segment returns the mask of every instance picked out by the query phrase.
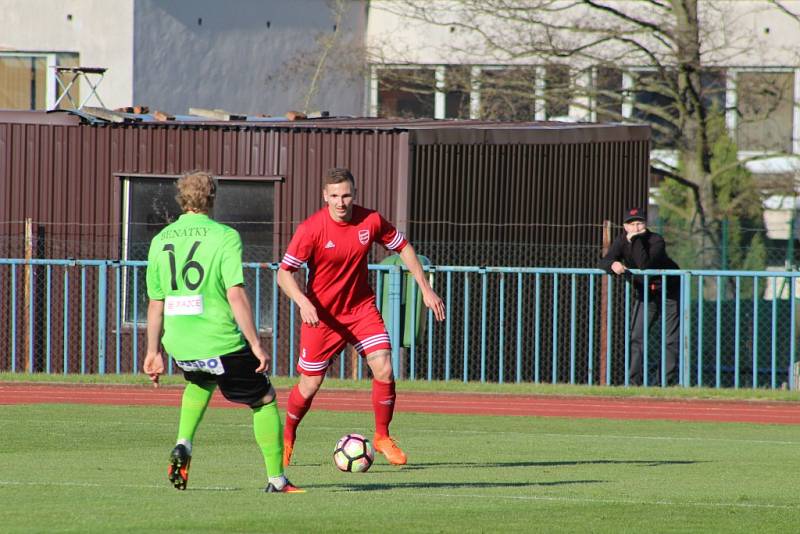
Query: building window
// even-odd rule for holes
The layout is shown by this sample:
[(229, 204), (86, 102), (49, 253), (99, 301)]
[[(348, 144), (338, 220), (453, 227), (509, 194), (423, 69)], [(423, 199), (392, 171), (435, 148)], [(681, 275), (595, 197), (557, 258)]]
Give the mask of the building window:
[(535, 67), (510, 67), (508, 68), (482, 68), (480, 78), (480, 118), (487, 120), (511, 120), (530, 121), (535, 120), (536, 97), (535, 76)]
[(378, 83), (378, 116), (386, 118), (392, 117), (413, 118), (434, 116), (435, 96), (435, 70), (431, 69), (418, 68), (398, 69), (377, 69)]
[(622, 86), (623, 82), (623, 75), (620, 69), (609, 67), (597, 67), (594, 74), (594, 104), (595, 118), (596, 122), (619, 122), (623, 120), (622, 106), (623, 98)]
[(546, 117), (549, 119), (556, 119), (568, 117), (570, 113), (570, 104), (573, 98), (572, 83), (569, 66), (554, 64), (545, 66), (545, 85), (544, 100)]
[(471, 78), (471, 66), (458, 65), (456, 66), (446, 66), (445, 71), (444, 89), (445, 97), (445, 118), (466, 119), (470, 119), (470, 105), (472, 81)]
[(679, 112), (676, 100), (677, 79), (674, 73), (665, 80), (655, 72), (645, 71), (632, 73), (634, 77), (633, 94), (633, 105), (632, 118), (650, 124), (652, 129), (652, 141), (654, 149), (667, 148), (673, 149), (677, 147), (677, 140), (680, 134), (677, 123)]
[[(274, 180), (228, 179), (223, 177), (219, 180), (212, 217), (217, 221), (228, 225), (239, 231), (242, 239), (244, 262), (263, 262), (276, 261), (273, 248), (274, 208)], [(151, 239), (168, 224), (177, 219), (181, 211), (175, 199), (177, 177), (123, 176), (123, 258), (128, 261), (146, 260)], [(259, 307), (261, 328), (272, 324), (272, 292), (271, 271), (265, 270), (261, 273)], [(147, 296), (143, 269), (138, 270), (138, 321), (144, 321), (146, 316)], [(127, 295), (132, 294), (133, 282), (132, 270), (128, 270), (125, 277), (125, 316), (127, 321), (133, 321), (133, 307)], [(254, 270), (245, 268), (245, 287), (254, 307), (256, 302)]]
[(726, 109), (726, 95), (727, 75), (725, 70), (721, 69), (711, 69), (701, 72), (700, 79), (701, 84), (700, 97), (705, 107), (709, 110), (722, 115)]
[[(61, 94), (61, 90), (56, 81), (54, 66), (79, 66), (79, 54), (67, 53), (36, 53), (14, 52), (0, 52), (0, 109), (35, 110), (43, 110), (52, 109), (55, 102)], [(74, 101), (79, 101), (79, 84), (75, 84), (69, 92)], [(63, 108), (70, 102), (66, 98), (58, 107)]]
[(737, 73), (736, 80), (737, 104), (737, 118), (736, 139), (740, 150), (792, 152), (792, 145), (794, 82), (794, 74), (790, 72), (756, 72), (745, 71)]

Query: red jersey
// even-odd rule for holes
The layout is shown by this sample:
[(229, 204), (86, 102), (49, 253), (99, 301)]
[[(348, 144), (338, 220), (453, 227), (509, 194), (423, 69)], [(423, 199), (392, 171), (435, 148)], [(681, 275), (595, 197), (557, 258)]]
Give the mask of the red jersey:
[(368, 281), (368, 253), (373, 242), (378, 242), (389, 250), (400, 252), (408, 242), (403, 234), (377, 212), (357, 205), (353, 205), (351, 220), (346, 222), (337, 222), (332, 219), (327, 207), (322, 208), (300, 224), (291, 241), (280, 265), (283, 270), (296, 271), (303, 263), (307, 263), (309, 274), (306, 294), (313, 304), (334, 316), (350, 312), (367, 301), (376, 299)]

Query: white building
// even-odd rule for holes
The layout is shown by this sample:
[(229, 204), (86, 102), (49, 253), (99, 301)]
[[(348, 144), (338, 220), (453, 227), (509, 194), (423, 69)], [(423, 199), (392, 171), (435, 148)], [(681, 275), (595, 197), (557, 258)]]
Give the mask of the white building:
[[(338, 26), (330, 3), (323, 0), (236, 0), (232, 2), (183, 0), (0, 0), (0, 109), (51, 109), (60, 95), (53, 66), (101, 67), (107, 69), (96, 93), (107, 109), (141, 105), (175, 114), (187, 113), (190, 106), (251, 114), (282, 115), (305, 104), (320, 40), (332, 35), (362, 38), (366, 24), (366, 2), (347, 1)], [(323, 69), (324, 79), (316, 87), (309, 104), (313, 110), (329, 109), (341, 114), (364, 115), (364, 77), (336, 75)], [(80, 80), (79, 92), (70, 94), (80, 101), (93, 95), (86, 80)], [(86, 105), (100, 105), (93, 96)], [(100, 76), (91, 75), (90, 80), (96, 84)]]
[[(559, 41), (558, 25), (574, 29), (589, 19), (595, 24), (602, 15), (598, 10), (580, 12), (579, 3), (528, 1), (527, 6), (540, 5), (540, 12), (490, 11), (514, 3), (434, 0), (416, 3), (421, 12), (388, 0), (371, 1), (366, 35), (376, 60), (371, 66), (368, 96), (370, 116), (430, 116), (448, 118), (592, 121), (654, 119), (645, 109), (649, 104), (665, 108), (670, 104), (661, 94), (633, 89), (633, 75), (653, 70), (651, 58), (634, 54), (623, 55), (613, 42), (593, 50), (594, 59), (605, 57), (611, 64), (598, 67), (579, 53), (556, 61), (534, 52), (544, 31), (553, 32), (545, 46)], [(800, 182), (800, 1), (765, 1), (699, 0), (702, 45), (704, 98), (714, 99), (724, 111), (725, 122), (750, 170), (766, 184)], [(789, 232), (776, 232), (793, 214), (777, 196), (765, 202), (767, 234), (776, 239)], [(669, 139), (653, 129), (654, 160), (675, 167), (677, 154)], [(640, 20), (655, 20), (658, 16), (650, 3), (609, 0), (599, 3), (637, 14)], [(667, 65), (670, 52), (652, 35), (630, 35), (661, 55)], [(567, 85), (575, 92), (564, 100), (550, 97)], [(623, 96), (615, 100), (598, 96), (597, 88)], [(511, 79), (518, 86), (508, 90), (501, 85)], [(566, 39), (585, 38), (572, 31)], [(672, 22), (663, 20), (658, 22), (663, 28)], [(592, 88), (581, 95), (580, 87)]]
[[(532, 51), (536, 46), (525, 42), (527, 33), (541, 31), (541, 26), (518, 19), (471, 21), (461, 26), (459, 2), (437, 0), (427, 1), (426, 14), (440, 23), (430, 23), (405, 15), (411, 10), (398, 8), (392, 0), (371, 1), (366, 37), (379, 61), (372, 64), (369, 95), (370, 113), (374, 116), (431, 112), (435, 118), (490, 118), (495, 102), (504, 98), (492, 82), (508, 73), (518, 77), (523, 70), (530, 80), (529, 105), (505, 110), (501, 118), (517, 119), (593, 121), (603, 118), (596, 97), (576, 95), (574, 99), (552, 105), (548, 100), (549, 92), (567, 83), (597, 87), (628, 95), (617, 103), (613, 115), (637, 119), (639, 104), (652, 103), (658, 96), (643, 91), (630, 93), (632, 85), (631, 72), (654, 70), (648, 58), (631, 55), (620, 60), (614, 56), (620, 50), (612, 44), (608, 44), (606, 59), (620, 62), (616, 73), (606, 66), (592, 69), (586, 58), (572, 56), (548, 65)], [(703, 61), (715, 71), (702, 81), (726, 111), (726, 121), (741, 150), (752, 152), (768, 151), (800, 154), (800, 1), (794, 0), (780, 2), (799, 16), (795, 19), (768, 1), (699, 0), (701, 19), (708, 34), (701, 36)], [(768, 84), (781, 90), (768, 117), (757, 118), (748, 88)], [(383, 87), (382, 81), (410, 70), (416, 71), (415, 82), (420, 86), (416, 92)], [(556, 22), (563, 25), (580, 24), (580, 12), (572, 18), (567, 14), (573, 11), (556, 11), (550, 17), (564, 17)], [(472, 31), (473, 24), (495, 42), (493, 47)], [(654, 51), (662, 46), (649, 37), (638, 37)], [(627, 10), (637, 2), (609, 0), (603, 4), (623, 4)], [(548, 17), (544, 14), (525, 18), (541, 20)]]

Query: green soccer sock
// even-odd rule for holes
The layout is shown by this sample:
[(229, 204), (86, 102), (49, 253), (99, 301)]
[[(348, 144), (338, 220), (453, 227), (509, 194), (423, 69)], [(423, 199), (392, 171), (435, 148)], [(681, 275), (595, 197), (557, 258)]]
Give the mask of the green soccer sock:
[(203, 417), (217, 384), (202, 386), (192, 383), (188, 383), (184, 391), (181, 406), (178, 436), (178, 441), (188, 441), (191, 445), (197, 429)]
[(277, 402), (274, 400), (268, 404), (253, 409), (253, 428), (256, 441), (261, 449), (264, 459), (267, 473), (270, 478), (282, 476), (283, 472), (282, 458), (283, 454), (282, 428), (281, 421), (277, 406)]

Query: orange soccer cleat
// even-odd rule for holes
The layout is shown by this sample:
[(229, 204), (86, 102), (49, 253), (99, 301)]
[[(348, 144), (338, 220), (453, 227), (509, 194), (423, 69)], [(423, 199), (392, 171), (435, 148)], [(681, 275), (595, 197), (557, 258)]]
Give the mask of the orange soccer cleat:
[(378, 436), (377, 433), (374, 437), (374, 442), (375, 450), (384, 455), (391, 464), (396, 465), (405, 465), (407, 462), (407, 456), (400, 448), (392, 437), (388, 436)]
[(286, 467), (290, 465), (292, 455), (293, 451), (293, 446), (294, 442), (284, 439), (283, 448), (283, 466)]

